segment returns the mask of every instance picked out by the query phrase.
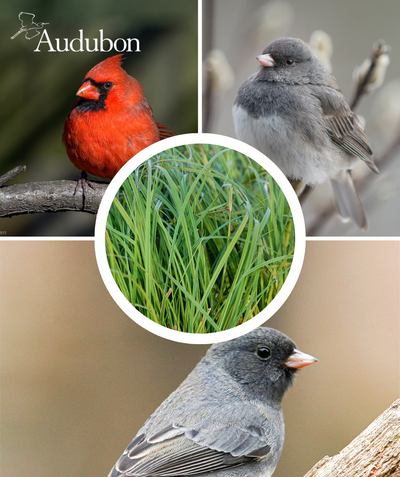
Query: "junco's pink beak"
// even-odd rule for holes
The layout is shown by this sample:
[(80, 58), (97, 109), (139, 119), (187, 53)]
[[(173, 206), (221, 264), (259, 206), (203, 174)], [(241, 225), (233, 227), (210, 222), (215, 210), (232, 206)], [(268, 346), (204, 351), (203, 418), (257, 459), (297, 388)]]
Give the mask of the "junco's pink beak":
[(267, 67), (272, 67), (276, 65), (276, 63), (270, 54), (264, 54), (256, 57), (262, 66)]
[(284, 363), (287, 367), (294, 368), (301, 368), (309, 365), (314, 363), (318, 360), (310, 355), (307, 354), (295, 349), (291, 355), (289, 357)]

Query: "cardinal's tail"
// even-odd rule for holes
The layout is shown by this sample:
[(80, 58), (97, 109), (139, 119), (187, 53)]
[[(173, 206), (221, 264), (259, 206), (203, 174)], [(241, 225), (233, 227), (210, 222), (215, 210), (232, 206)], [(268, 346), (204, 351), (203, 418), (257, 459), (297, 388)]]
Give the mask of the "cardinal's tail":
[(174, 136), (176, 133), (167, 129), (167, 126), (163, 125), (159, 123), (156, 123), (159, 130), (160, 138), (161, 139), (165, 139), (169, 137)]

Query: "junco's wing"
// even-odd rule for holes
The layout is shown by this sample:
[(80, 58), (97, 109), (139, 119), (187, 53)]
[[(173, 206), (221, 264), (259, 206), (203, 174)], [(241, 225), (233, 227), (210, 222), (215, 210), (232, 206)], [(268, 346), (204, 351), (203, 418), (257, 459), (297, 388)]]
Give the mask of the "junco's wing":
[[(178, 475), (193, 475), (235, 467), (250, 461), (265, 457), (270, 453), (271, 449), (264, 429), (258, 425), (247, 425), (237, 426), (215, 424), (216, 418), (216, 412), (207, 414), (204, 419), (189, 426), (181, 426), (177, 424), (171, 424), (153, 435), (140, 434), (129, 445), (111, 473), (109, 477), (116, 477), (120, 474), (135, 477), (145, 476), (164, 477)], [(266, 416), (254, 416), (254, 407), (250, 411), (254, 418), (254, 422), (263, 422)], [(235, 409), (231, 410), (235, 413)]]
[[(334, 143), (345, 152), (351, 156), (359, 158), (364, 161), (373, 172), (379, 173), (377, 168), (372, 159), (373, 154), (366, 135), (362, 126), (358, 118), (351, 110), (341, 92), (333, 88), (319, 85), (312, 87), (313, 94), (319, 99), (321, 105), (328, 134), (333, 143)], [(331, 182), (339, 215), (346, 221), (351, 218), (360, 228), (366, 230), (368, 227), (368, 221), (363, 207), (353, 183), (350, 170), (343, 169), (335, 178), (331, 178)]]
[(328, 133), (332, 141), (344, 151), (350, 155), (355, 156), (363, 160), (371, 170), (377, 173), (379, 172), (372, 159), (372, 151), (367, 137), (357, 116), (352, 112), (345, 99), (342, 93), (332, 88), (320, 85), (312, 85), (312, 94), (317, 97), (321, 104)]

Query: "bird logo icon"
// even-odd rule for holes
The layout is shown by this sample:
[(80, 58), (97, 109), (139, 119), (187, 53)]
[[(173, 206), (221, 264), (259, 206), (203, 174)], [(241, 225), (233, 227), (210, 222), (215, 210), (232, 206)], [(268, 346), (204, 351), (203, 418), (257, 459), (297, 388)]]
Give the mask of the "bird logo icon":
[(29, 40), (35, 37), (40, 34), (39, 30), (43, 28), (43, 26), (50, 23), (46, 23), (40, 22), (36, 23), (32, 20), (35, 18), (35, 14), (24, 12), (20, 12), (18, 17), (21, 22), (21, 27), (18, 32), (11, 37), (12, 40), (20, 34), (25, 32), (25, 38)]

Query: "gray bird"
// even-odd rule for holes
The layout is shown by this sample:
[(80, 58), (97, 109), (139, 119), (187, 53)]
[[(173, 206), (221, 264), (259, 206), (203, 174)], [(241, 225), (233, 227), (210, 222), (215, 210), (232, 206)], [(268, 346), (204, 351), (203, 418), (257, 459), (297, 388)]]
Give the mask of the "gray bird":
[(292, 382), (297, 369), (314, 363), (316, 359), (297, 350), (294, 343), (285, 334), (270, 328), (261, 327), (243, 336), (230, 341), (213, 345), (204, 357), (184, 381), (159, 407), (148, 419), (111, 470), (109, 477), (128, 476), (165, 477), (172, 476), (237, 477), (270, 477), (279, 461), (284, 439), (284, 424), (281, 403), (284, 393)]
[(354, 186), (351, 171), (361, 158), (373, 172), (379, 173), (372, 159), (373, 154), (368, 139), (358, 118), (351, 110), (338, 86), (335, 78), (331, 75), (305, 42), (299, 39), (289, 38), (281, 38), (269, 44), (257, 58), (261, 65), (258, 71), (247, 79), (240, 87), (233, 108), (233, 116), (236, 134), (239, 139), (255, 147), (275, 162), (291, 182), (299, 196), (306, 184), (311, 186), (331, 180), (338, 212), (344, 221), (351, 219), (362, 229), (366, 229), (368, 224), (365, 212)]

